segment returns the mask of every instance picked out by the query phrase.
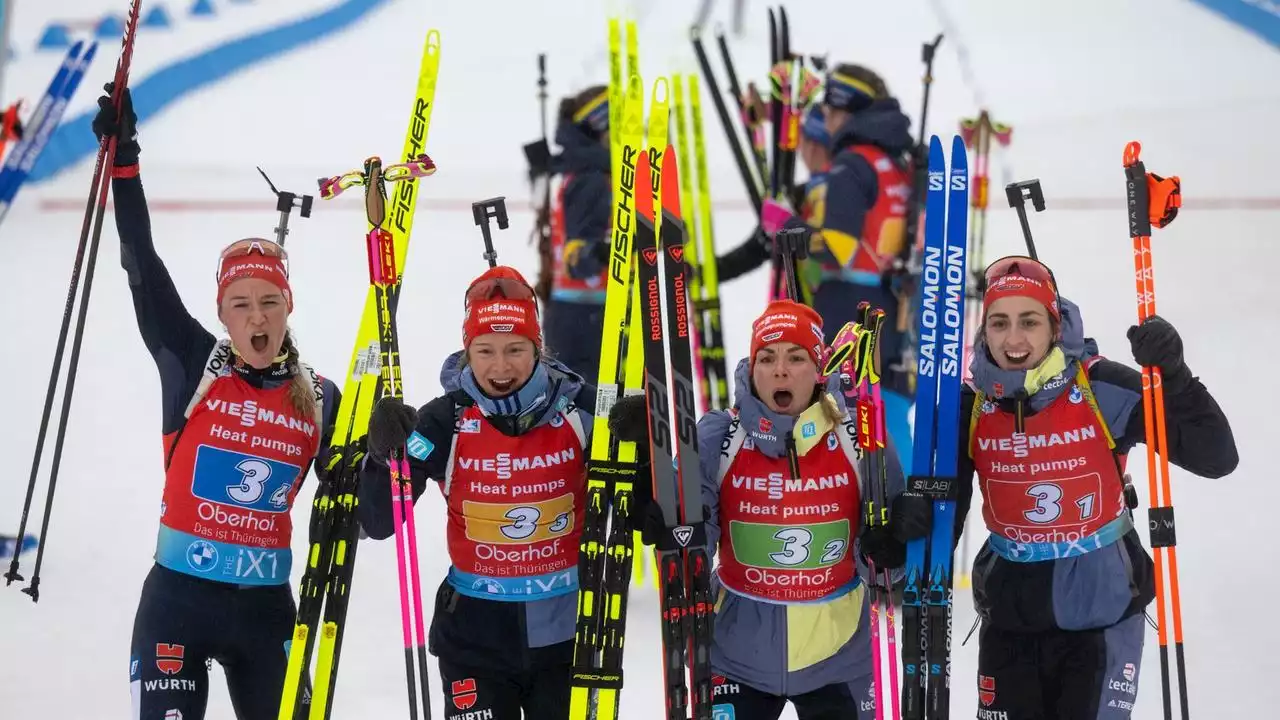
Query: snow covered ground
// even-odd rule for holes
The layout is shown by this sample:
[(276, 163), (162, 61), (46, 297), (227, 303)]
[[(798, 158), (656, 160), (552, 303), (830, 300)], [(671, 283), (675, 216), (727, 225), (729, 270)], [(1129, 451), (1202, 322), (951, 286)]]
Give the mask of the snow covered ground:
[[(1280, 54), (1196, 5), (1142, 0), (1012, 4), (985, 0), (853, 4), (799, 0), (788, 3), (796, 48), (879, 67), (912, 116), (919, 110), (919, 44), (945, 28), (930, 111), (930, 130), (949, 137), (959, 117), (975, 114), (977, 98), (1015, 128), (1013, 146), (994, 158), (988, 258), (1021, 249), (1020, 233), (998, 190), (1009, 179), (1041, 178), (1050, 209), (1031, 218), (1039, 246), (1107, 355), (1127, 361), (1125, 331), (1135, 318), (1120, 161), (1125, 141), (1141, 139), (1149, 170), (1183, 178), (1186, 207), (1176, 222), (1153, 239), (1160, 312), (1181, 328), (1190, 363), (1233, 420), (1242, 459), (1235, 475), (1211, 482), (1175, 470), (1183, 612), (1193, 712), (1217, 718), (1259, 717), (1280, 703), (1269, 651), (1280, 631), (1241, 601), (1275, 596), (1280, 584), (1269, 570), (1273, 507), (1280, 499), (1261, 452), (1278, 427), (1270, 411), (1280, 396), (1260, 365), (1280, 354), (1273, 309), (1274, 228), (1280, 216), (1279, 150), (1269, 135), (1280, 119), (1280, 88), (1263, 80), (1280, 74)], [(152, 201), (155, 240), (191, 310), (215, 330), (214, 254), (231, 239), (268, 233), (277, 218), (254, 165), (262, 165), (284, 189), (311, 191), (316, 178), (358, 166), (367, 155), (399, 153), (422, 40), (428, 26), (443, 32), (441, 72), (428, 150), (441, 170), (423, 184), (400, 316), (407, 397), (423, 402), (436, 394), (439, 363), (460, 341), (462, 292), (484, 265), (468, 202), (505, 193), (512, 209), (512, 228), (496, 237), (502, 261), (533, 271), (521, 145), (538, 133), (534, 57), (547, 51), (553, 98), (605, 77), (605, 7), (589, 0), (538, 3), (497, 0), (422, 3), (400, 0), (378, 11), (349, 32), (254, 68), (177, 103), (141, 128), (143, 178)], [(38, 606), (12, 587), (0, 594), (0, 717), (102, 718), (127, 716), (129, 639), (138, 590), (151, 562), (161, 488), (158, 382), (136, 329), (110, 217), (105, 227)], [(0, 376), (12, 378), (0, 427), (0, 446), (10, 466), (0, 487), (0, 529), (16, 527), (92, 162), (88, 161), (46, 184), (27, 188), (0, 232), (0, 325), (6, 338)], [(291, 320), (305, 357), (324, 374), (343, 373), (367, 283), (358, 206), (341, 199), (294, 223), (290, 244), (297, 310)], [(368, 542), (360, 552), (334, 717), (401, 717), (405, 706), (394, 545)], [(657, 595), (646, 587), (632, 592), (622, 717), (639, 720), (660, 716)], [(690, 3), (650, 0), (638, 11), (645, 82), (673, 69), (696, 70), (687, 41)], [(753, 225), (726, 146), (705, 96), (719, 247), (735, 245)], [(748, 324), (763, 307), (765, 274), (757, 273), (725, 287), (727, 354), (736, 360), (746, 351)], [(976, 704), (974, 644), (958, 646), (974, 617), (967, 592), (956, 592), (953, 708), (956, 717), (970, 717)], [(424, 584), (433, 589), (444, 571), (442, 502), (430, 493), (417, 509)], [(763, 79), (766, 24), (763, 4), (750, 2), (746, 35), (733, 46), (740, 76)], [(1161, 718), (1156, 634), (1150, 632), (1135, 718)], [(19, 59), (10, 69), (8, 88), (40, 88), (52, 69)], [(138, 43), (136, 80), (158, 64), (161, 42), (143, 34)], [(209, 718), (232, 717), (223, 684), (213, 683)], [(1129, 467), (1145, 497), (1144, 456), (1136, 452)], [(88, 108), (101, 81), (90, 77), (78, 102)], [(105, 42), (97, 71), (107, 75), (114, 59)], [(727, 24), (729, 3), (718, 3), (713, 16)], [(306, 507), (293, 515), (305, 527)]]

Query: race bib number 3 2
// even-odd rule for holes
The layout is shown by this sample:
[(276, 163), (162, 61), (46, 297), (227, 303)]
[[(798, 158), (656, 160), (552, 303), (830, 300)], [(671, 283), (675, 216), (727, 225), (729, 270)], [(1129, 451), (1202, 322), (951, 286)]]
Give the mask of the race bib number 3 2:
[(267, 513), (283, 513), (289, 510), (289, 494), (301, 472), (298, 466), (208, 446), (202, 444), (197, 451), (192, 488), (192, 494), (197, 498), (222, 505), (229, 505)]
[(848, 518), (828, 522), (791, 526), (731, 521), (729, 528), (735, 559), (745, 566), (779, 570), (812, 570), (824, 568), (838, 562), (845, 557), (848, 547), (850, 524)]

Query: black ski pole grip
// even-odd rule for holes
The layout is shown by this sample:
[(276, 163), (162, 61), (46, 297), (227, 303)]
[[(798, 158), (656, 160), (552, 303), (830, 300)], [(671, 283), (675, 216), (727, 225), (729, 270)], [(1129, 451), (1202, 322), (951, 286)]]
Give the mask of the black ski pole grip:
[(1042, 212), (1045, 208), (1045, 202), (1039, 179), (1031, 180), (1011, 183), (1006, 186), (1006, 195), (1009, 203), (1017, 212), (1029, 255), (1033, 259), (1038, 260), (1033, 237), (1027, 217), (1026, 202), (1029, 198), (1036, 212)]
[(509, 221), (505, 204), (505, 195), (492, 198), (472, 203), (474, 221), (481, 229), (486, 252), (484, 256), (491, 268), (497, 266), (497, 254), (493, 247), (492, 236), (489, 222), (491, 218), (496, 220), (499, 229), (508, 229)]
[(789, 228), (777, 231), (775, 239), (778, 252), (784, 256), (790, 255), (797, 259), (805, 259), (808, 255), (808, 242), (810, 231), (806, 228)]

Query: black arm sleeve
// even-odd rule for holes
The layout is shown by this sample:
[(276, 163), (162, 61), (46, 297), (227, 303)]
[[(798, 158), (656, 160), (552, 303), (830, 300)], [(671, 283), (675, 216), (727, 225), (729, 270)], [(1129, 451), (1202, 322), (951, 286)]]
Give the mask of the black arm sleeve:
[[(1169, 461), (1197, 475), (1208, 478), (1217, 478), (1232, 473), (1238, 464), (1238, 453), (1233, 434), (1225, 414), (1198, 378), (1193, 378), (1179, 393), (1165, 395), (1164, 402)], [(1142, 396), (1142, 379), (1139, 371), (1112, 360), (1101, 359), (1090, 370), (1090, 379), (1096, 383), (1106, 383), (1127, 389)], [(1137, 444), (1146, 442), (1146, 420), (1143, 404), (1139, 401), (1122, 433), (1113, 432), (1117, 452), (1124, 453)]]
[[(419, 410), (419, 419), (416, 431), (435, 446), (425, 459), (409, 458), (412, 485), (415, 502), (426, 489), (426, 478), (442, 482), (448, 469), (452, 447), (456, 403), (450, 395), (444, 395), (433, 400)], [(383, 539), (393, 534), (394, 530), (388, 466), (367, 456), (358, 487), (359, 502), (357, 514), (360, 524), (371, 538)]]
[(973, 499), (975, 467), (969, 452), (971, 437), (970, 419), (976, 395), (968, 386), (962, 388), (961, 402), (960, 431), (958, 436), (956, 481), (958, 485), (956, 504), (955, 540), (958, 546)]
[(121, 263), (127, 275), (138, 324), (144, 343), (156, 362), (161, 378), (164, 409), (163, 432), (167, 434), (176, 430), (183, 422), (185, 408), (200, 381), (204, 366), (216, 340), (187, 310), (164, 264), (154, 248), (148, 209), (140, 177), (113, 179), (115, 218), (121, 245)]
[(338, 410), (341, 403), (341, 392), (334, 382), (322, 376), (321, 380), (324, 397), (324, 404), (322, 416), (322, 432), (320, 446), (312, 468), (319, 479), (323, 468), (327, 466)]
[(757, 226), (751, 235), (738, 246), (716, 259), (718, 279), (721, 282), (727, 282), (758, 268), (770, 259), (771, 252), (768, 240), (762, 237), (763, 231)]

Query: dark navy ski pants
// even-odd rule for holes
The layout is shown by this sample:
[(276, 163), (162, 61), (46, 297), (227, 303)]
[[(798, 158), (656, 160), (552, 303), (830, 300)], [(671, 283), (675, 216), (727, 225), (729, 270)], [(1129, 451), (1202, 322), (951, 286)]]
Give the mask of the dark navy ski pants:
[(291, 639), (296, 613), (289, 585), (239, 586), (188, 576), (156, 565), (144, 582), (133, 630), (130, 667), (130, 682), (134, 720), (203, 720), (209, 691), (209, 668), (216, 660), (225, 672), (231, 699), (238, 720), (273, 720), (277, 719), (287, 659), (287, 642)]

